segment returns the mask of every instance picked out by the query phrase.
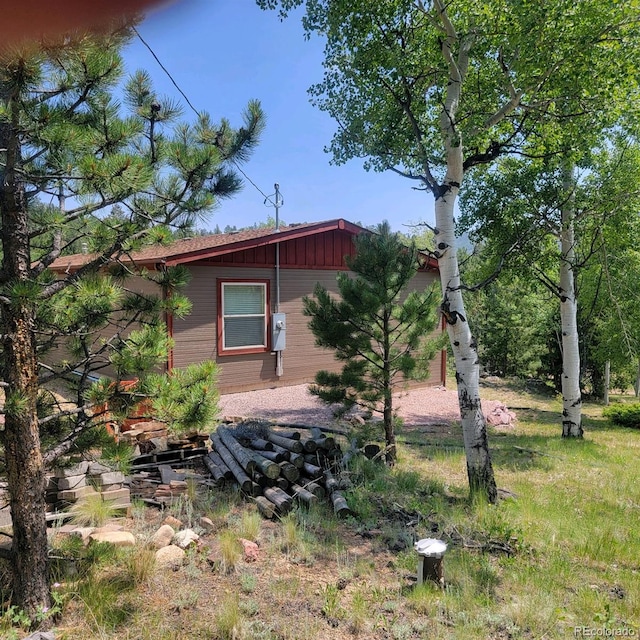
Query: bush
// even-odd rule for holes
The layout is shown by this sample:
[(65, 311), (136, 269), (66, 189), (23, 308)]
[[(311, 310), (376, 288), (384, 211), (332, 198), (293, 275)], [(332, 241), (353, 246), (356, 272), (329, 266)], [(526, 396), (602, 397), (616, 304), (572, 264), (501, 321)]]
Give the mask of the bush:
[(606, 407), (603, 411), (603, 416), (608, 418), (614, 423), (622, 426), (640, 429), (640, 403), (635, 403), (631, 404), (622, 404)]

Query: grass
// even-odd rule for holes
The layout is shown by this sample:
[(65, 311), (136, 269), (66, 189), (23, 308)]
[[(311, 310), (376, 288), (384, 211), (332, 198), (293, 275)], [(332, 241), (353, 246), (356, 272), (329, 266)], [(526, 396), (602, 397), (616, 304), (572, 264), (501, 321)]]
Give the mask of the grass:
[[(353, 489), (345, 493), (356, 516), (339, 522), (325, 504), (293, 512), (275, 523), (257, 519), (254, 506), (232, 490), (186, 500), (175, 509), (188, 521), (207, 515), (215, 522), (216, 531), (203, 537), (203, 548), (190, 551), (189, 563), (178, 572), (157, 573), (143, 549), (106, 554), (99, 547), (75, 549), (73, 542), (60, 550), (92, 562), (92, 568), (60, 588), (67, 604), (56, 631), (60, 639), (188, 640), (236, 638), (300, 640), (347, 640), (353, 638), (502, 640), (533, 639), (559, 640), (576, 636), (574, 628), (640, 635), (640, 485), (638, 478), (640, 431), (616, 427), (603, 417), (600, 405), (585, 404), (585, 438), (579, 442), (560, 438), (558, 400), (520, 390), (517, 396), (504, 386), (487, 391), (519, 408), (516, 428), (490, 433), (497, 484), (507, 497), (494, 506), (467, 499), (465, 462), (458, 428), (444, 435), (401, 429), (398, 462), (393, 470), (364, 459), (353, 460), (348, 470)], [(449, 544), (444, 561), (445, 586), (415, 583), (417, 560), (412, 541), (437, 536)], [(238, 537), (257, 541), (261, 559), (249, 565), (244, 562)], [(207, 564), (208, 545), (215, 547), (218, 564)], [(142, 525), (142, 514), (137, 514), (131, 525)], [(1, 619), (3, 633), (8, 634), (7, 618)]]

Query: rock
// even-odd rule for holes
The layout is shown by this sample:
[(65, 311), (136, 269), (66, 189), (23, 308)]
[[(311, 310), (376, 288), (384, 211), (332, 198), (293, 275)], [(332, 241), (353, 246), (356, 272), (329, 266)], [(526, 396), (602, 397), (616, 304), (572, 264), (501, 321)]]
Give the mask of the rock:
[(46, 632), (39, 631), (25, 637), (24, 640), (55, 640), (55, 636), (53, 632), (50, 631)]
[(99, 533), (95, 532), (90, 535), (90, 540), (98, 542), (104, 542), (112, 544), (119, 547), (131, 546), (135, 546), (136, 542), (135, 536), (131, 532), (123, 531), (104, 531), (106, 532)]
[(164, 524), (158, 529), (152, 537), (151, 541), (153, 545), (156, 549), (160, 549), (170, 545), (176, 532), (170, 525)]
[(80, 537), (86, 544), (89, 540), (91, 535), (96, 532), (95, 527), (77, 527), (71, 531), (69, 535), (77, 537)]
[(180, 529), (183, 525), (182, 521), (172, 516), (168, 516), (164, 519), (163, 524), (167, 524), (171, 526), (176, 530)]
[(244, 558), (245, 562), (256, 562), (259, 558), (259, 549), (258, 545), (254, 542), (246, 539), (240, 538), (239, 540), (243, 546), (244, 554)]
[(190, 546), (196, 543), (199, 539), (199, 535), (190, 529), (186, 529), (176, 533), (173, 539), (173, 543), (183, 549), (185, 549)]
[(111, 471), (109, 472), (102, 473), (96, 477), (94, 481), (101, 486), (107, 486), (111, 485), (120, 484), (120, 485), (124, 482), (125, 478), (123, 473), (118, 471)]
[(203, 516), (199, 520), (199, 525), (208, 533), (214, 532), (216, 527), (211, 519)]
[(106, 465), (98, 462), (93, 461), (89, 463), (88, 474), (94, 476), (99, 475), (103, 473), (108, 473), (112, 471), (112, 469)]
[(80, 475), (67, 476), (58, 479), (57, 485), (59, 490), (63, 491), (84, 488), (87, 484), (86, 475), (82, 474)]
[(89, 465), (89, 461), (84, 461), (69, 467), (60, 468), (56, 468), (54, 472), (56, 478), (63, 478), (73, 476), (86, 475)]
[(170, 545), (159, 549), (156, 553), (156, 568), (161, 570), (164, 569), (171, 569), (176, 570), (181, 567), (184, 562), (186, 552), (182, 549), (174, 545)]

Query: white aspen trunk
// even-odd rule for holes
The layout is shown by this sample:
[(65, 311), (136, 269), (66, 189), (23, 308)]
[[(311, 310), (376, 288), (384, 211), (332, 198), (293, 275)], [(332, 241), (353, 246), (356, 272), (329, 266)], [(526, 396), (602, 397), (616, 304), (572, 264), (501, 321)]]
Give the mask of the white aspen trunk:
[(636, 378), (634, 386), (634, 389), (635, 397), (638, 398), (640, 394), (640, 357), (638, 360), (638, 365), (636, 374)]
[[(466, 317), (461, 290), (455, 231), (454, 207), (464, 175), (463, 145), (459, 130), (456, 126), (456, 115), (466, 71), (468, 67), (471, 40), (461, 43), (448, 17), (445, 2), (437, 0), (436, 5), (446, 36), (441, 45), (443, 57), (449, 68), (450, 77), (440, 118), (440, 129), (445, 150), (447, 170), (443, 183), (437, 186), (431, 176), (431, 185), (435, 198), (435, 215), (436, 219), (435, 240), (439, 266), (443, 299), (441, 306), (453, 352), (469, 485), (471, 494), (483, 495), (492, 503), (497, 502), (497, 490), (489, 451), (485, 417), (482, 411), (479, 387), (479, 364), (475, 339), (472, 335)], [(454, 53), (456, 43), (460, 44), (456, 57)], [(424, 173), (430, 176), (427, 166)]]
[[(575, 293), (574, 270), (575, 252), (574, 222), (575, 214), (573, 198), (568, 197), (561, 211), (562, 225), (561, 234), (560, 279), (560, 287), (562, 342), (562, 357), (563, 367), (561, 384), (563, 400), (562, 423), (562, 437), (582, 437), (583, 433), (581, 417), (582, 403), (580, 385), (580, 360), (577, 321), (577, 302)], [(565, 193), (569, 193), (574, 184), (573, 167), (565, 167)]]
[(454, 356), (458, 394), (469, 484), (472, 493), (481, 493), (487, 496), (490, 502), (497, 502), (497, 490), (489, 452), (485, 417), (482, 411), (479, 384), (479, 364), (475, 340), (468, 324), (460, 287), (460, 281), (454, 224), (454, 206), (457, 189), (452, 190), (436, 200), (435, 206), (437, 234), (436, 241), (440, 255), (438, 260), (440, 272), (443, 299), (441, 308), (446, 321), (446, 325)]
[(610, 377), (610, 362), (608, 359), (605, 364), (604, 383), (604, 387), (603, 402), (604, 406), (609, 406), (609, 399)]

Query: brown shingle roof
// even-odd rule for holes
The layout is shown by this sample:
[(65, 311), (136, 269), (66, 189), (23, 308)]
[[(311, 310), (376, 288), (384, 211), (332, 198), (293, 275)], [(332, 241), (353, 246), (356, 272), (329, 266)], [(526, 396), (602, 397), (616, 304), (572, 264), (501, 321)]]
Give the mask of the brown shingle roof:
[[(202, 236), (178, 240), (168, 245), (155, 245), (131, 254), (131, 259), (140, 265), (153, 265), (158, 263), (177, 264), (189, 262), (253, 247), (266, 245), (290, 239), (337, 229), (342, 229), (355, 234), (361, 232), (363, 228), (342, 219), (335, 219), (330, 221), (283, 226), (277, 231), (273, 228), (249, 229), (231, 233)], [(49, 268), (55, 271), (72, 271), (91, 261), (96, 256), (91, 254), (74, 254), (56, 259)]]

